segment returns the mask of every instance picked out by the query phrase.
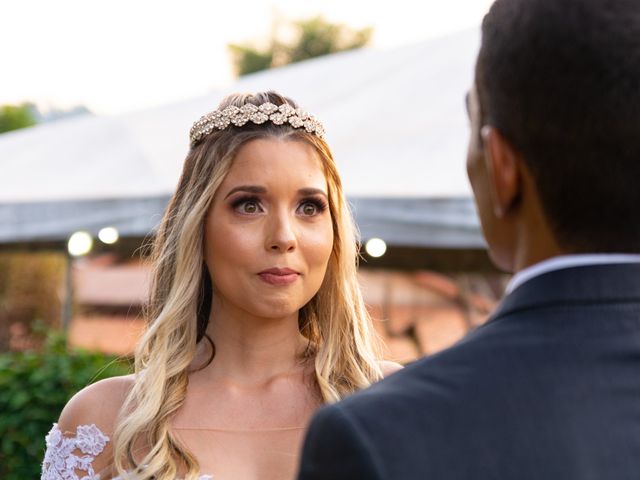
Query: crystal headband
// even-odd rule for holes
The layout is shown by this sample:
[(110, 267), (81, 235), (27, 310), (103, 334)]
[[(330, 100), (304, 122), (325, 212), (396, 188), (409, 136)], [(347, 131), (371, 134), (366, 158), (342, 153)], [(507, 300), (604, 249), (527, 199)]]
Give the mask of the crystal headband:
[(192, 146), (206, 135), (210, 133), (215, 129), (224, 130), (230, 125), (241, 127), (250, 121), (255, 124), (261, 124), (268, 121), (276, 125), (287, 124), (297, 129), (304, 128), (307, 132), (312, 133), (320, 138), (324, 138), (324, 129), (321, 123), (312, 116), (300, 109), (295, 109), (288, 104), (277, 106), (268, 102), (257, 106), (253, 104), (246, 104), (241, 107), (231, 106), (206, 114), (194, 123), (190, 131), (190, 141)]

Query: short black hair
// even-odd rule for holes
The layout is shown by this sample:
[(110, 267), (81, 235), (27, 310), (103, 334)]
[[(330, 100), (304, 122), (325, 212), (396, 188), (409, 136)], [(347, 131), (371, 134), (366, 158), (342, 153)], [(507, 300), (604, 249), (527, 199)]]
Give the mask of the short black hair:
[(544, 212), (560, 246), (575, 252), (640, 252), (640, 0), (496, 0), (483, 22), (481, 47), (476, 66), (476, 80), (482, 123), (496, 127), (520, 154), (533, 174)]

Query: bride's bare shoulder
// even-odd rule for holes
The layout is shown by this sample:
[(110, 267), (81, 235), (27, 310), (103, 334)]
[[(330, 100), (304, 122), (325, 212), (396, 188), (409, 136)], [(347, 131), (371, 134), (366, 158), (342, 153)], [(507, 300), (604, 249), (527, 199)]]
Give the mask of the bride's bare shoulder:
[(392, 361), (385, 361), (384, 360), (377, 362), (380, 368), (384, 378), (402, 369), (404, 367), (400, 364)]
[(86, 387), (74, 395), (68, 402), (61, 413), (58, 423), (60, 430), (64, 433), (75, 433), (77, 426), (95, 424), (102, 432), (107, 434), (112, 433), (117, 416), (134, 382), (134, 375), (127, 375), (109, 378), (99, 381)]

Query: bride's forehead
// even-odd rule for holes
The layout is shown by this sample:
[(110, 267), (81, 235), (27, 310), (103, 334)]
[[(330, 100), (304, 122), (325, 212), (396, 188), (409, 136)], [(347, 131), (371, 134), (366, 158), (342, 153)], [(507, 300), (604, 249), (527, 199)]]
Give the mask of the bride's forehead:
[(222, 185), (238, 182), (253, 182), (266, 181), (279, 182), (284, 181), (309, 183), (326, 182), (323, 162), (313, 146), (297, 141), (265, 140), (261, 139), (249, 142), (241, 147), (233, 160), (229, 171)]
[(256, 163), (267, 162), (278, 160), (286, 160), (301, 161), (308, 160), (314, 162), (319, 160), (319, 155), (313, 146), (305, 142), (297, 140), (285, 140), (274, 138), (262, 138), (249, 141), (241, 146), (236, 153), (232, 163), (232, 167), (249, 166)]

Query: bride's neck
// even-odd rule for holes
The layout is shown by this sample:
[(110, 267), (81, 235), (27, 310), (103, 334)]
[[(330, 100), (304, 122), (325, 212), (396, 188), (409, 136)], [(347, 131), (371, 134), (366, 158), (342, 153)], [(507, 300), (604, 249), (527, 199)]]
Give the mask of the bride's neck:
[(299, 333), (297, 313), (284, 318), (264, 318), (254, 317), (244, 312), (213, 305), (207, 333), (215, 345), (215, 356), (213, 361), (207, 368), (210, 378), (227, 382), (249, 385), (260, 384), (279, 376), (292, 374), (301, 369), (301, 355), (306, 347), (306, 339)]

